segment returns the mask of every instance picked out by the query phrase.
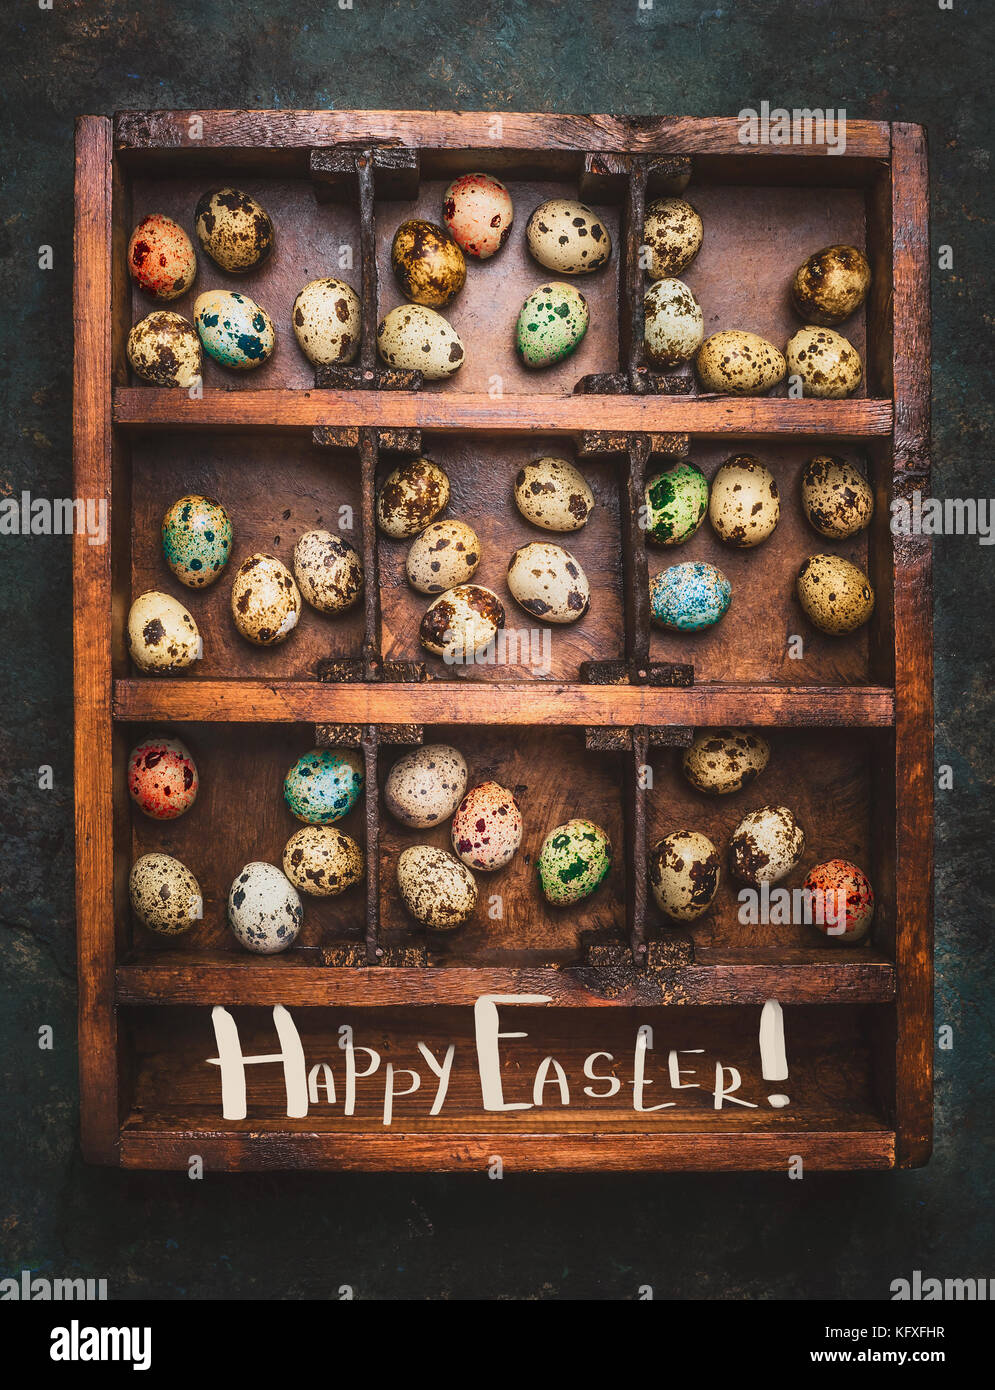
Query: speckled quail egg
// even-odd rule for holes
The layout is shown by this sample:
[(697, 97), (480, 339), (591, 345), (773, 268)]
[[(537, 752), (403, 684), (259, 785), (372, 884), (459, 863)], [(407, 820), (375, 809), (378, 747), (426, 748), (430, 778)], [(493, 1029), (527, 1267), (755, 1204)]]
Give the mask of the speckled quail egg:
[(654, 898), (661, 911), (675, 921), (692, 921), (704, 915), (711, 906), (720, 884), (721, 868), (718, 850), (704, 834), (688, 830), (679, 830), (658, 841), (648, 855), (649, 879)]
[(303, 923), (303, 907), (297, 890), (280, 869), (271, 863), (255, 861), (245, 864), (232, 883), (228, 898), (228, 923), (235, 937), (244, 948), (257, 954), (270, 955), (284, 951), (294, 944)]
[(129, 890), (131, 905), (137, 916), (148, 929), (163, 935), (177, 935), (186, 931), (203, 918), (203, 901), (201, 889), (193, 873), (178, 859), (163, 853), (148, 853), (136, 860), (130, 871)]
[(444, 520), (431, 523), (412, 543), (406, 561), (406, 573), (408, 581), (420, 593), (437, 594), (465, 583), (471, 579), (479, 564), (481, 552), (479, 538), (470, 526), (459, 520)]
[(127, 356), (134, 371), (142, 380), (156, 387), (189, 389), (202, 377), (202, 352), (200, 340), (194, 325), (185, 317), (172, 311), (156, 310), (135, 324), (128, 335)]
[(498, 630), (505, 626), (505, 611), (500, 599), (492, 590), (476, 584), (465, 584), (446, 591), (429, 606), (422, 618), (419, 631), (420, 642), (429, 652), (442, 657), (449, 664), (468, 662), (496, 639)]
[(234, 578), (231, 597), (231, 612), (238, 631), (252, 643), (262, 646), (275, 645), (285, 640), (297, 625), (301, 610), (301, 596), (291, 573), (278, 558), (264, 553), (256, 553), (247, 558), (239, 567)]
[(427, 829), (448, 819), (453, 815), (466, 790), (467, 766), (461, 753), (453, 747), (442, 744), (431, 744), (413, 749), (400, 758), (391, 769), (384, 786), (384, 802), (389, 813), (402, 824), (412, 829)]
[(865, 300), (871, 281), (871, 269), (866, 257), (858, 248), (846, 245), (833, 245), (813, 254), (796, 270), (791, 287), (792, 300), (799, 314), (807, 323), (824, 327), (836, 326), (852, 315)]
[(130, 607), (127, 626), (127, 641), (131, 658), (140, 669), (149, 673), (163, 674), (186, 668), (203, 656), (203, 644), (195, 621), (186, 608), (170, 595), (157, 591), (148, 591), (137, 598)]
[(454, 850), (467, 867), (485, 872), (493, 872), (503, 867), (511, 860), (521, 843), (523, 823), (521, 811), (513, 793), (492, 779), (478, 784), (466, 792), (453, 817), (451, 835)]
[(298, 344), (310, 362), (315, 365), (347, 364), (353, 361), (359, 349), (361, 338), (361, 307), (358, 295), (347, 283), (331, 276), (311, 281), (300, 291), (294, 303), (291, 317)]
[(770, 749), (765, 739), (751, 730), (721, 727), (699, 730), (683, 755), (682, 766), (688, 782), (697, 790), (708, 795), (728, 795), (740, 791), (764, 771), (769, 761)]
[(776, 347), (756, 334), (739, 330), (725, 330), (707, 337), (697, 352), (694, 365), (704, 391), (731, 395), (754, 396), (764, 395), (784, 380), (787, 370), (785, 359)]
[(770, 536), (778, 523), (780, 512), (779, 494), (775, 477), (756, 457), (746, 454), (733, 456), (722, 465), (712, 479), (709, 506), (709, 520), (715, 532), (724, 543), (740, 548), (751, 548), (760, 544)]
[(646, 538), (654, 544), (665, 546), (682, 544), (696, 533), (706, 513), (708, 505), (709, 485), (702, 471), (691, 462), (685, 461), (651, 477), (646, 483), (644, 497)]
[(836, 635), (851, 633), (867, 622), (873, 611), (875, 598), (873, 589), (865, 573), (855, 565), (839, 556), (830, 554), (817, 554), (803, 561), (796, 582), (796, 590), (801, 606), (812, 623), (826, 633)]
[(686, 562), (668, 568), (650, 579), (650, 604), (652, 621), (665, 629), (686, 632), (700, 631), (716, 623), (727, 611), (731, 598), (731, 584), (724, 574), (709, 562)]
[(801, 478), (802, 503), (809, 522), (823, 536), (834, 540), (847, 539), (869, 526), (874, 511), (874, 495), (867, 479), (855, 466), (840, 458), (828, 455), (817, 455), (806, 463)]
[(197, 263), (193, 247), (185, 231), (172, 219), (161, 214), (152, 214), (144, 218), (135, 228), (129, 241), (127, 256), (129, 273), (142, 290), (158, 299), (166, 301), (179, 297), (189, 289), (196, 277)]
[(234, 291), (212, 290), (198, 296), (194, 305), (195, 324), (204, 350), (221, 365), (234, 370), (250, 370), (261, 366), (272, 354), (275, 344), (275, 328), (267, 312), (248, 296)]
[(729, 869), (736, 879), (757, 887), (763, 882), (777, 883), (791, 873), (799, 863), (805, 847), (805, 834), (791, 810), (784, 806), (764, 805), (747, 814), (741, 821), (732, 835), (729, 846)]
[(405, 906), (412, 916), (427, 927), (438, 930), (452, 930), (463, 924), (472, 915), (477, 899), (477, 886), (472, 874), (460, 861), (445, 851), (431, 846), (423, 845), (406, 848), (400, 855), (397, 866), (397, 882)]
[(519, 606), (532, 615), (550, 623), (565, 624), (576, 622), (586, 614), (590, 606), (590, 585), (580, 564), (569, 552), (549, 542), (533, 542), (519, 548), (511, 557), (507, 574), (508, 587)]
[(295, 833), (286, 844), (283, 854), (283, 871), (293, 886), (301, 892), (320, 897), (338, 896), (363, 878), (365, 864), (363, 852), (355, 840), (332, 825), (307, 825)]
[(655, 281), (644, 296), (644, 338), (646, 359), (650, 366), (660, 369), (673, 367), (689, 360), (701, 345), (704, 334), (704, 322), (701, 308), (692, 292), (683, 281), (673, 278), (664, 278)]
[(482, 260), (491, 257), (502, 247), (510, 232), (513, 222), (513, 203), (507, 188), (501, 181), (485, 173), (469, 173), (458, 178), (450, 184), (444, 196), (443, 207), (445, 224), (456, 243), (466, 254)]
[(557, 273), (574, 274), (589, 273), (603, 266), (610, 259), (612, 247), (610, 234), (603, 221), (587, 206), (575, 200), (553, 199), (538, 206), (532, 213), (526, 226), (526, 241), (531, 255), (543, 266)]
[(557, 906), (574, 904), (591, 895), (604, 880), (611, 869), (613, 853), (610, 839), (601, 827), (584, 818), (574, 818), (550, 831), (543, 841), (537, 862), (539, 884), (547, 901)]
[(443, 227), (422, 219), (411, 219), (402, 223), (395, 232), (391, 250), (391, 265), (402, 292), (414, 303), (434, 308), (442, 308), (463, 288), (466, 277), (466, 264), (463, 252)]
[(362, 559), (353, 545), (341, 536), (323, 529), (316, 529), (303, 534), (296, 543), (293, 558), (293, 570), (301, 594), (304, 600), (319, 611), (330, 614), (343, 612), (355, 604), (363, 591), (364, 579)]
[(465, 353), (461, 339), (445, 318), (434, 310), (421, 305), (405, 304), (390, 311), (379, 324), (377, 331), (377, 349), (382, 360), (390, 366), (402, 369), (421, 371), (426, 381), (439, 380), (452, 376), (463, 364)]
[(140, 741), (131, 751), (128, 763), (127, 778), (130, 797), (146, 816), (161, 821), (176, 819), (190, 809), (197, 797), (199, 781), (196, 765), (187, 747), (179, 739), (153, 734)]
[(703, 241), (703, 226), (701, 217), (693, 206), (682, 198), (671, 197), (652, 201), (646, 208), (644, 222), (643, 245), (646, 249), (648, 263), (645, 267), (651, 279), (656, 280), (677, 275), (697, 256)]
[(831, 329), (812, 326), (805, 326), (797, 331), (786, 345), (785, 353), (788, 375), (800, 378), (803, 395), (807, 397), (836, 399), (850, 396), (859, 387), (862, 377), (862, 366), (858, 352), (848, 340)]
[(417, 458), (393, 470), (384, 482), (377, 499), (377, 524), (382, 532), (393, 539), (403, 539), (420, 534), (443, 510), (449, 501), (450, 491), (449, 478), (443, 470), (427, 458)]
[(515, 340), (516, 352), (525, 367), (540, 369), (553, 365), (565, 359), (579, 346), (589, 326), (589, 311), (586, 299), (574, 286), (559, 281), (541, 285), (526, 298), (517, 320)]
[(572, 532), (586, 525), (595, 504), (594, 495), (582, 473), (567, 460), (545, 456), (526, 464), (517, 475), (514, 488), (515, 505), (525, 519), (542, 529), (555, 532)]
[(325, 825), (337, 822), (353, 809), (363, 789), (365, 778), (364, 761), (358, 753), (347, 749), (315, 748), (302, 756), (287, 772), (284, 782), (284, 798), (293, 815), (304, 824)]
[(232, 543), (232, 528), (230, 519), (224, 507), (214, 499), (198, 495), (187, 495), (178, 499), (166, 512), (161, 526), (164, 557), (169, 567), (181, 583), (191, 588), (203, 588), (213, 583), (228, 562)]
[(874, 894), (868, 878), (856, 864), (842, 859), (835, 859), (812, 867), (806, 879), (803, 889), (812, 895), (811, 923), (831, 941), (847, 946), (862, 940), (870, 929), (874, 912)]
[(204, 193), (195, 207), (195, 229), (203, 249), (218, 266), (231, 273), (244, 273), (261, 264), (271, 253), (274, 242), (274, 229), (269, 215), (256, 199), (241, 190), (228, 187)]

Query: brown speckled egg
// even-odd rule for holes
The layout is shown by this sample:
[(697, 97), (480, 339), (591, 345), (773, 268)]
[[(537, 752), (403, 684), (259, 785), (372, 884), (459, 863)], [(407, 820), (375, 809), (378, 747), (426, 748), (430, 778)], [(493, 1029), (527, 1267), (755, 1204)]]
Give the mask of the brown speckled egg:
[(443, 227), (422, 219), (411, 219), (401, 224), (394, 235), (391, 252), (392, 268), (403, 294), (414, 303), (432, 308), (442, 308), (462, 289), (466, 278), (466, 264), (463, 252)]
[(870, 929), (874, 912), (874, 894), (867, 876), (855, 863), (841, 859), (835, 859), (812, 867), (803, 888), (812, 895), (811, 912), (813, 925), (831, 941), (847, 946), (862, 940)]
[(799, 863), (805, 847), (805, 834), (788, 807), (766, 805), (758, 808), (744, 817), (734, 832), (729, 844), (729, 861), (731, 874), (739, 880), (757, 887), (763, 882), (776, 883), (786, 877)]
[(393, 470), (386, 479), (377, 499), (377, 523), (382, 532), (393, 539), (403, 539), (417, 535), (427, 527), (448, 504), (450, 493), (449, 478), (442, 469), (426, 458), (418, 458)]
[(143, 219), (134, 229), (129, 242), (127, 256), (129, 273), (142, 290), (158, 299), (166, 301), (174, 299), (185, 293), (194, 282), (197, 268), (196, 256), (189, 238), (184, 230), (172, 219), (161, 214), (151, 214)]
[(274, 241), (274, 229), (269, 215), (256, 199), (241, 190), (228, 187), (204, 193), (195, 208), (195, 228), (203, 249), (218, 266), (231, 273), (244, 273), (261, 264), (271, 253)]
[(397, 863), (397, 882), (405, 906), (414, 918), (426, 926), (438, 930), (452, 930), (466, 921), (473, 912), (477, 899), (477, 885), (470, 871), (450, 854), (432, 846), (412, 846), (402, 852)]
[(348, 835), (331, 825), (308, 825), (295, 833), (285, 845), (282, 862), (285, 875), (297, 890), (318, 897), (338, 896), (363, 878), (365, 863), (362, 848)]
[(551, 457), (542, 457), (524, 466), (517, 475), (514, 488), (515, 505), (524, 519), (545, 530), (555, 532), (569, 532), (578, 530), (586, 524), (595, 505), (594, 495), (582, 473), (567, 460)]
[(137, 598), (131, 605), (127, 626), (127, 641), (131, 658), (140, 669), (149, 673), (164, 674), (186, 668), (203, 656), (203, 643), (195, 621), (186, 608), (172, 596), (158, 591), (148, 591)]
[(702, 833), (681, 829), (656, 842), (649, 855), (649, 879), (654, 898), (662, 911), (674, 921), (694, 921), (709, 910), (719, 887), (721, 872), (719, 853), (711, 841)]
[(426, 381), (440, 380), (453, 375), (463, 364), (465, 353), (460, 338), (446, 319), (431, 308), (414, 304), (404, 304), (390, 311), (379, 324), (377, 331), (377, 349), (382, 360), (391, 367), (422, 372)]
[(550, 623), (565, 624), (576, 622), (586, 614), (590, 606), (590, 586), (584, 571), (574, 556), (560, 547), (548, 542), (534, 542), (517, 549), (509, 563), (507, 578), (508, 587), (519, 606), (532, 615)]
[(748, 396), (763, 396), (783, 380), (787, 370), (785, 360), (776, 347), (756, 334), (739, 330), (725, 330), (707, 337), (697, 352), (695, 366), (702, 387), (709, 392)]
[(526, 239), (530, 253), (543, 266), (557, 273), (582, 274), (597, 270), (609, 260), (612, 248), (610, 233), (601, 218), (584, 204), (575, 200), (553, 199), (538, 206), (531, 214), (526, 229)]
[(132, 908), (145, 926), (156, 933), (173, 936), (185, 932), (203, 917), (203, 900), (200, 887), (193, 873), (178, 859), (163, 853), (150, 853), (142, 856), (133, 864), (129, 878), (129, 891)]
[(247, 558), (240, 566), (234, 577), (231, 599), (231, 611), (236, 626), (241, 634), (256, 645), (269, 646), (282, 642), (296, 626), (301, 612), (301, 596), (291, 573), (279, 559), (264, 553), (257, 553)]
[(309, 282), (298, 294), (292, 310), (292, 321), (299, 346), (313, 365), (351, 364), (359, 349), (361, 336), (361, 307), (358, 295), (347, 283), (331, 276)]
[(693, 206), (682, 198), (671, 197), (653, 201), (646, 208), (644, 224), (643, 245), (646, 249), (648, 264), (644, 267), (652, 280), (678, 275), (697, 256), (703, 241), (703, 226), (701, 217)]
[(796, 270), (791, 287), (792, 300), (799, 314), (807, 323), (825, 327), (838, 325), (853, 314), (865, 300), (871, 281), (871, 269), (866, 257), (858, 248), (846, 245), (833, 245), (813, 254)]
[(721, 727), (699, 730), (683, 756), (682, 765), (685, 776), (691, 785), (706, 795), (728, 795), (739, 791), (759, 776), (767, 767), (770, 751), (766, 740), (751, 730)]
[(807, 397), (837, 399), (852, 395), (860, 385), (863, 370), (859, 354), (848, 340), (831, 329), (814, 326), (805, 326), (797, 331), (786, 345), (785, 353), (788, 374), (801, 378), (803, 396)]
[(492, 590), (476, 584), (465, 584), (446, 591), (431, 604), (423, 616), (419, 632), (420, 642), (429, 652), (442, 657), (449, 664), (461, 664), (468, 661), (495, 640), (497, 633), (505, 624), (505, 611), (500, 599)]
[(451, 828), (453, 848), (466, 867), (484, 872), (494, 872), (509, 862), (521, 844), (523, 825), (521, 811), (512, 792), (494, 781), (488, 780), (473, 787), (465, 794), (454, 815)]
[(479, 259), (486, 259), (494, 255), (503, 245), (509, 234), (513, 223), (513, 203), (507, 188), (501, 181), (485, 173), (469, 173), (455, 180), (446, 191), (443, 202), (445, 224), (453, 238), (465, 253)]
[(869, 525), (874, 511), (874, 496), (867, 479), (855, 466), (840, 458), (828, 455), (817, 455), (806, 463), (801, 480), (802, 503), (809, 522), (821, 535), (834, 540), (845, 539), (858, 533)]
[(839, 556), (830, 554), (818, 554), (805, 559), (798, 573), (796, 589), (801, 606), (812, 623), (823, 631), (832, 635), (850, 634), (867, 622), (873, 611), (875, 598), (873, 589), (866, 574), (855, 565)]
[(293, 571), (303, 599), (319, 611), (330, 614), (342, 613), (356, 603), (363, 591), (364, 579), (362, 559), (353, 545), (342, 537), (326, 530), (317, 529), (304, 533), (296, 543), (293, 558)]
[(654, 368), (663, 369), (676, 366), (690, 359), (702, 343), (704, 331), (702, 310), (692, 292), (684, 282), (675, 278), (665, 278), (654, 281), (644, 297), (644, 341), (647, 362)]
[(481, 553), (479, 538), (470, 526), (459, 520), (444, 520), (431, 523), (412, 543), (406, 561), (407, 581), (420, 593), (437, 594), (470, 581), (479, 564)]
[(172, 311), (156, 310), (135, 324), (130, 331), (127, 343), (127, 357), (134, 371), (143, 380), (156, 387), (177, 387), (187, 390), (202, 377), (202, 352), (200, 340), (195, 327), (186, 317)]
[(772, 473), (753, 455), (736, 455), (721, 466), (710, 483), (709, 520), (716, 533), (723, 542), (739, 548), (751, 548), (760, 544), (770, 536), (777, 524), (780, 512), (778, 488)]
[(412, 829), (427, 829), (451, 817), (466, 791), (467, 766), (461, 753), (453, 747), (442, 744), (429, 744), (412, 750), (400, 758), (390, 770), (384, 786), (384, 802), (390, 814), (402, 824)]

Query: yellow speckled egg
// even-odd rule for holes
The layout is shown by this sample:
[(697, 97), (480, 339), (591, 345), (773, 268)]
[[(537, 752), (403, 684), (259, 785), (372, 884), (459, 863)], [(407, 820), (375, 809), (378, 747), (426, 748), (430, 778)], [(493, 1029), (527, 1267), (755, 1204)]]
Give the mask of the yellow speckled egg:
[(377, 499), (377, 524), (384, 534), (394, 539), (404, 539), (418, 534), (426, 528), (448, 504), (450, 493), (450, 483), (445, 471), (428, 459), (421, 457), (413, 460), (393, 470), (386, 479)]
[(472, 577), (480, 562), (481, 551), (479, 539), (470, 526), (459, 520), (444, 520), (431, 523), (413, 542), (406, 560), (406, 575), (413, 588), (424, 594), (436, 594), (465, 583)]
[(202, 375), (202, 351), (199, 337), (193, 324), (185, 317), (172, 311), (155, 310), (132, 327), (127, 342), (127, 357), (134, 371), (141, 379), (156, 387), (177, 387), (188, 390)]
[(836, 399), (850, 396), (859, 387), (863, 372), (859, 354), (848, 340), (831, 329), (809, 325), (798, 330), (788, 342), (785, 351), (788, 373), (801, 379), (803, 396)]
[(165, 853), (148, 853), (135, 860), (129, 878), (129, 892), (131, 904), (136, 914), (146, 927), (159, 934), (173, 936), (185, 932), (203, 917), (203, 901), (201, 889), (193, 873), (179, 860)]
[(450, 664), (460, 664), (469, 660), (492, 642), (505, 623), (505, 611), (500, 599), (492, 590), (472, 583), (458, 586), (440, 595), (428, 608), (422, 618), (419, 633), (421, 644), (433, 654), (442, 657)]
[(292, 320), (299, 347), (313, 365), (351, 364), (359, 349), (361, 336), (361, 307), (359, 297), (351, 287), (343, 281), (332, 277), (326, 277), (309, 282), (299, 293), (293, 305)]
[(507, 578), (508, 587), (519, 606), (532, 615), (550, 623), (565, 624), (576, 622), (586, 614), (590, 606), (590, 586), (584, 571), (574, 556), (559, 546), (546, 542), (534, 542), (517, 549), (509, 563)]
[(294, 574), (302, 596), (307, 603), (322, 612), (332, 614), (343, 612), (356, 603), (363, 591), (364, 579), (362, 559), (353, 545), (341, 536), (326, 530), (318, 529), (304, 533), (296, 543), (293, 559)]
[(295, 833), (286, 844), (283, 854), (283, 871), (295, 888), (312, 896), (323, 897), (338, 896), (363, 878), (365, 864), (363, 851), (353, 838), (331, 825), (307, 825)]
[(452, 930), (466, 921), (473, 912), (477, 899), (477, 885), (470, 871), (452, 855), (431, 845), (411, 846), (400, 855), (397, 866), (397, 883), (406, 908), (416, 920), (435, 930)]
[(390, 770), (384, 788), (384, 802), (390, 814), (408, 828), (427, 829), (452, 817), (466, 790), (467, 766), (462, 754), (453, 747), (441, 744), (431, 744), (416, 748), (402, 756)]
[(730, 873), (739, 880), (757, 887), (763, 882), (778, 883), (796, 868), (804, 852), (806, 837), (793, 812), (785, 806), (764, 805), (747, 814), (741, 821), (732, 835), (729, 846)]
[(170, 595), (157, 591), (148, 591), (137, 598), (131, 605), (127, 626), (127, 640), (131, 658), (141, 670), (151, 673), (162, 674), (186, 668), (203, 656), (203, 643), (194, 619), (185, 607)]
[(531, 214), (526, 229), (526, 238), (529, 251), (540, 264), (556, 273), (583, 274), (597, 270), (610, 259), (612, 247), (609, 231), (598, 215), (580, 201), (565, 199), (552, 199), (538, 206)]
[(693, 921), (708, 911), (716, 895), (721, 877), (721, 865), (718, 850), (703, 833), (681, 829), (656, 842), (649, 855), (649, 881), (656, 903), (666, 915), (675, 921)]
[(648, 363), (657, 368), (673, 367), (690, 359), (702, 343), (704, 329), (702, 311), (692, 292), (683, 281), (673, 278), (665, 278), (654, 281), (644, 298), (644, 330), (645, 352)]
[(758, 545), (768, 538), (777, 525), (780, 509), (778, 488), (772, 473), (754, 456), (737, 454), (721, 466), (711, 482), (709, 505), (709, 520), (717, 535), (727, 544), (741, 548), (750, 548)]
[(874, 496), (868, 480), (855, 466), (840, 458), (828, 455), (818, 455), (806, 462), (801, 481), (802, 503), (809, 522), (820, 534), (834, 540), (845, 539), (858, 533), (869, 525), (874, 511)]
[(523, 467), (516, 476), (514, 496), (517, 509), (526, 520), (545, 530), (556, 532), (569, 532), (578, 530), (585, 525), (595, 505), (594, 495), (582, 473), (567, 460), (551, 457), (541, 457)]
[(172, 219), (160, 214), (151, 214), (143, 219), (134, 229), (129, 242), (127, 256), (129, 273), (142, 290), (158, 299), (166, 301), (179, 297), (189, 289), (196, 276), (197, 263), (193, 247), (185, 231)]
[(825, 327), (838, 325), (853, 314), (865, 300), (871, 281), (871, 269), (866, 257), (859, 249), (848, 245), (833, 245), (813, 254), (796, 270), (791, 287), (792, 299), (798, 312), (807, 323)]
[(693, 206), (682, 198), (670, 197), (653, 201), (646, 208), (644, 224), (643, 245), (646, 249), (648, 263), (645, 268), (653, 280), (678, 275), (697, 256), (703, 241), (703, 226), (701, 217)]
[(401, 224), (395, 232), (391, 252), (391, 264), (401, 290), (414, 303), (434, 308), (442, 308), (462, 289), (466, 278), (466, 264), (463, 252), (443, 227), (422, 219), (411, 219)]
[(777, 348), (757, 334), (738, 330), (724, 330), (705, 339), (696, 355), (695, 366), (701, 384), (706, 391), (732, 395), (755, 396), (764, 395), (783, 380), (787, 371), (785, 360)]
[(425, 380), (441, 380), (454, 374), (463, 364), (465, 353), (459, 337), (446, 319), (431, 308), (414, 304), (407, 304), (390, 311), (377, 328), (377, 347), (381, 359), (389, 365), (401, 369), (422, 371)]
[(837, 635), (853, 632), (867, 622), (873, 611), (875, 598), (874, 591), (866, 574), (855, 565), (837, 555), (817, 554), (805, 559), (798, 573), (796, 589), (801, 606), (812, 623), (826, 633)]
[(301, 612), (301, 595), (291, 573), (279, 559), (264, 553), (257, 553), (247, 558), (240, 566), (234, 577), (231, 599), (231, 611), (236, 626), (241, 634), (256, 645), (269, 646), (282, 642), (296, 626)]
[(770, 750), (766, 740), (752, 730), (722, 727), (699, 730), (683, 756), (682, 765), (685, 776), (691, 785), (706, 795), (728, 795), (740, 791), (764, 771), (768, 763)]
[(195, 226), (197, 235), (204, 250), (219, 267), (231, 273), (244, 273), (261, 264), (271, 253), (274, 242), (274, 229), (269, 215), (256, 199), (241, 190), (227, 187), (204, 193), (195, 207)]

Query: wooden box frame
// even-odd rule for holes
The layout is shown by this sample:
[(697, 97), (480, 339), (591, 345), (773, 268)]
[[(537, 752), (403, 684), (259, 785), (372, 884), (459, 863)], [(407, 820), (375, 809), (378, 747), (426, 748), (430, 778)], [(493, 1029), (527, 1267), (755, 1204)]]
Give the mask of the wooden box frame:
[[(929, 337), (927, 175), (924, 131), (907, 123), (848, 122), (846, 154), (832, 159), (831, 180), (862, 187), (875, 283), (866, 313), (875, 330), (867, 355), (868, 396), (838, 401), (705, 397), (661, 393), (644, 371), (636, 253), (648, 178), (673, 175), (697, 159), (729, 182), (828, 183), (826, 149), (744, 146), (735, 120), (555, 116), (480, 112), (139, 112), (78, 119), (76, 135), (74, 471), (76, 496), (109, 499), (112, 543), (99, 548), (77, 535), (74, 546), (75, 767), (81, 1119), (83, 1151), (89, 1161), (141, 1168), (183, 1167), (195, 1151), (213, 1168), (483, 1168), (496, 1148), (506, 1164), (531, 1169), (782, 1169), (798, 1151), (813, 1168), (920, 1166), (930, 1153), (932, 1117), (932, 721), (931, 550), (928, 537), (897, 537), (872, 574), (887, 611), (880, 683), (838, 687), (680, 683), (680, 672), (653, 673), (639, 608), (645, 601), (645, 552), (633, 518), (649, 449), (667, 450), (683, 437), (858, 441), (882, 457), (887, 480), (878, 504), (929, 489)], [(376, 824), (370, 820), (366, 958), (318, 969), (248, 956), (202, 961), (171, 953), (131, 960), (121, 950), (116, 924), (127, 896), (116, 845), (125, 835), (114, 768), (132, 721), (302, 721), (319, 727), (356, 726), (369, 770), (398, 724), (534, 724), (534, 686), (406, 682), (379, 662), (377, 586), (369, 585), (363, 667), (346, 682), (137, 678), (124, 664), (122, 598), (113, 576), (115, 548), (128, 545), (130, 501), (118, 456), (130, 438), (159, 429), (315, 430), (358, 449), (368, 523), (378, 449), (420, 429), (529, 433), (541, 417), (543, 433), (570, 435), (584, 448), (621, 451), (632, 516), (620, 539), (628, 575), (625, 655), (618, 669), (543, 690), (543, 721), (586, 728), (589, 744), (615, 746), (627, 762), (627, 924), (632, 958), (611, 951), (564, 969), (443, 968), (385, 963), (376, 953)], [(375, 181), (416, 177), (420, 152), (432, 151), (440, 167), (471, 168), (480, 150), (511, 165), (536, 157), (561, 160), (588, 190), (614, 183), (623, 221), (618, 372), (586, 381), (583, 395), (492, 398), (450, 386), (443, 394), (393, 388), (377, 376), (370, 333), (354, 380), (332, 374), (312, 389), (205, 391), (203, 399), (128, 384), (126, 364), (128, 181), (133, 170), (262, 167), (312, 177), (325, 196), (354, 181), (363, 217), (371, 217)], [(857, 1127), (773, 1128), (604, 1132), (584, 1125), (486, 1129), (327, 1132), (315, 1127), (253, 1133), (224, 1125), (137, 1127), (128, 1123), (131, 1061), (119, 1022), (122, 1010), (215, 1005), (467, 1007), (482, 992), (538, 992), (561, 1008), (756, 1005), (771, 997), (791, 1005), (853, 1004), (872, 1008), (881, 1118)], [(879, 729), (877, 774), (895, 794), (878, 830), (877, 862), (894, 900), (891, 921), (872, 950), (709, 960), (647, 943), (644, 874), (646, 815), (635, 772), (651, 742), (679, 742), (685, 729), (718, 724)], [(363, 254), (366, 321), (375, 320), (376, 276)], [(375, 530), (364, 526), (368, 573), (375, 573)]]

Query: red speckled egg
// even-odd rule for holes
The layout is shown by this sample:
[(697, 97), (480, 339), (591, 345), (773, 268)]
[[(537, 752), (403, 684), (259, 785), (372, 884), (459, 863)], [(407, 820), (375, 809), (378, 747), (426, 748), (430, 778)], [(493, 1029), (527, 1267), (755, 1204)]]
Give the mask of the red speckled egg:
[(180, 740), (152, 734), (136, 746), (130, 754), (128, 768), (128, 784), (131, 797), (145, 815), (158, 820), (169, 820), (177, 818), (188, 810), (196, 800), (199, 784), (197, 769), (189, 751)]
[(874, 911), (874, 896), (869, 880), (859, 867), (844, 859), (835, 859), (816, 866), (809, 873), (803, 888), (816, 897), (812, 905), (813, 916), (823, 915), (823, 922), (814, 921), (813, 925), (830, 939), (848, 945), (861, 940), (869, 931)]
[(141, 289), (160, 300), (172, 300), (184, 294), (192, 285), (196, 275), (197, 265), (195, 253), (191, 242), (185, 231), (172, 219), (161, 214), (150, 214), (137, 225), (130, 238), (127, 255), (129, 272)]
[(520, 845), (522, 834), (522, 815), (512, 792), (493, 781), (486, 781), (471, 788), (460, 802), (452, 821), (452, 844), (459, 858), (470, 868), (486, 872), (497, 870), (509, 862)]
[(466, 254), (479, 259), (490, 258), (501, 248), (510, 232), (513, 221), (513, 203), (507, 187), (498, 180), (484, 173), (470, 173), (455, 180), (446, 191), (443, 202), (445, 224), (454, 240)]

